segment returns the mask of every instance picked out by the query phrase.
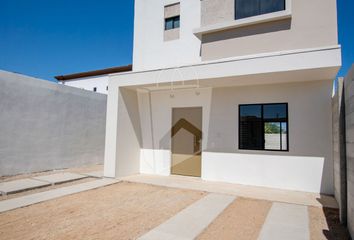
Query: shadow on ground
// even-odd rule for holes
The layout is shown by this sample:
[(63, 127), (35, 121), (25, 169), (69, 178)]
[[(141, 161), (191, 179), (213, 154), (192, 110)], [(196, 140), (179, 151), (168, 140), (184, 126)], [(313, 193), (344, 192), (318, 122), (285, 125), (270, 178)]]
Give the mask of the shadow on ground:
[(345, 225), (341, 224), (339, 219), (339, 211), (338, 209), (328, 208), (323, 208), (324, 215), (325, 215), (328, 227), (328, 230), (323, 230), (323, 233), (325, 237), (329, 240), (351, 240), (351, 238), (347, 229)]

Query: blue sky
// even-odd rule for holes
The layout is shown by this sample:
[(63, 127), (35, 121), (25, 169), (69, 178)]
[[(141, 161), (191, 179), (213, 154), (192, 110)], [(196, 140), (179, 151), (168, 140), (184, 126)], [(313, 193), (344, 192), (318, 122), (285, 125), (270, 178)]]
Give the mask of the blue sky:
[(103, 0), (97, 1), (87, 0), (0, 0), (0, 69), (17, 72), (53, 81), (53, 76), (128, 64), (132, 63), (133, 23), (133, 0)]
[[(128, 64), (132, 62), (134, 0), (103, 0), (97, 1), (87, 0), (0, 0), (0, 69), (21, 73), (53, 81), (53, 76)], [(339, 74), (343, 77), (354, 61), (354, 16), (351, 12), (354, 8), (354, 0), (338, 0), (338, 7), (339, 39), (343, 52), (343, 66)]]
[(339, 41), (342, 47), (342, 67), (338, 75), (343, 77), (347, 73), (351, 66), (354, 62), (354, 16), (353, 12), (354, 6), (354, 0), (337, 0), (338, 15), (338, 19)]

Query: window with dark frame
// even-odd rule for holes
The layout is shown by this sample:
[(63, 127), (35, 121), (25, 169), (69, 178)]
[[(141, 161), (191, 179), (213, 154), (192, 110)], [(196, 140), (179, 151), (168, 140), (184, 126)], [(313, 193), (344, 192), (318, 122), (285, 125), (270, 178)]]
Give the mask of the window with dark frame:
[(235, 0), (235, 20), (260, 15), (275, 12), (281, 11), (285, 10), (286, 6), (286, 0)]
[(239, 105), (239, 149), (248, 150), (258, 150), (281, 151), (289, 151), (288, 142), (288, 103), (273, 103), (271, 104), (255, 104)]
[(165, 21), (165, 30), (169, 30), (177, 28), (181, 27), (180, 26), (180, 16), (173, 16), (175, 17), (166, 18)]

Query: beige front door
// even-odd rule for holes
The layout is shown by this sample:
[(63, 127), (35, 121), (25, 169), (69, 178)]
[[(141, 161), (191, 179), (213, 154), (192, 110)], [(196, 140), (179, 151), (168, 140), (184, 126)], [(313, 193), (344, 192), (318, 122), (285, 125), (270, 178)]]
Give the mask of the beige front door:
[(201, 177), (201, 166), (202, 132), (202, 107), (191, 107), (189, 108), (172, 108), (172, 126), (171, 130), (172, 150), (172, 162), (171, 173), (178, 175), (192, 176)]

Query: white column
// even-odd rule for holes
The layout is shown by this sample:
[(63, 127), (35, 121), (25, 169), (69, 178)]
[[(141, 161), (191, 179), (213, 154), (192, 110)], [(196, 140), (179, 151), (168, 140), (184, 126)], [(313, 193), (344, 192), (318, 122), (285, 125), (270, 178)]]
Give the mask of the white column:
[(109, 87), (107, 101), (106, 125), (105, 147), (104, 166), (104, 176), (114, 178), (117, 176), (116, 170), (117, 152), (117, 134), (118, 118), (119, 90), (119, 86), (109, 81)]

